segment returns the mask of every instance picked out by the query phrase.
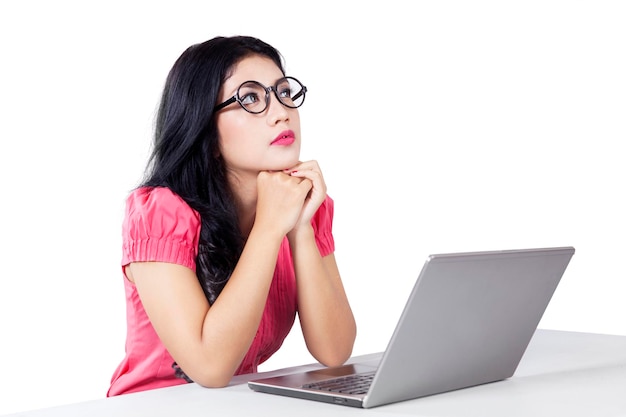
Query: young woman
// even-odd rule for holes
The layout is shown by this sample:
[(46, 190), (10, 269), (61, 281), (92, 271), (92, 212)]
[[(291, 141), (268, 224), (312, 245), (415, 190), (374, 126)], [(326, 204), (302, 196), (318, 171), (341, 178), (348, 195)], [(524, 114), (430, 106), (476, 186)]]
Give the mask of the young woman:
[(327, 194), (323, 176), (317, 161), (300, 161), (301, 132), (298, 108), (304, 101), (307, 90), (296, 78), (286, 76), (278, 50), (255, 37), (218, 37), (190, 47), (176, 61), (168, 76), (157, 117), (153, 155), (144, 182), (128, 196), (123, 224), (123, 271), (127, 305), (127, 330), (126, 355), (112, 377), (109, 396), (192, 382), (208, 387), (224, 387), (235, 374), (256, 372), (257, 366), (276, 352), (291, 329), (297, 312), (308, 350), (317, 361), (328, 366), (340, 365), (350, 357), (357, 330), (333, 253), (333, 201)]

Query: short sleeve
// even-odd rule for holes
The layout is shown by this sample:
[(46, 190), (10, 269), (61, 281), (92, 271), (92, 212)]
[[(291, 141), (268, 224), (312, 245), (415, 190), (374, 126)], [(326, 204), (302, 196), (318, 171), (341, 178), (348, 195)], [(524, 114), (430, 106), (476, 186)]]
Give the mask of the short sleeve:
[(335, 248), (334, 238), (332, 232), (332, 226), (334, 211), (334, 202), (328, 195), (323, 203), (322, 203), (313, 217), (311, 222), (315, 233), (315, 237), (318, 248), (322, 257), (330, 254), (334, 252)]
[(122, 267), (132, 262), (149, 261), (173, 263), (185, 266), (195, 271), (195, 266), (201, 223), (199, 214), (188, 205), (184, 200), (169, 189), (164, 187), (142, 187), (131, 192), (127, 199), (122, 229), (123, 246)]

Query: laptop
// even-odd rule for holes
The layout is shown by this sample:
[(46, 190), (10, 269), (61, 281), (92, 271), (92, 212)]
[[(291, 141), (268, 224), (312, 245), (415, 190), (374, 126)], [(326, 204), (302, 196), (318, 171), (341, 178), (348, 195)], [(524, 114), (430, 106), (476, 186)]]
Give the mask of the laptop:
[[(362, 408), (369, 408), (504, 380), (513, 375), (575, 251), (573, 247), (525, 249), (442, 254), (429, 255), (408, 299), (385, 351), (377, 355), (363, 355), (367, 360), (336, 367), (294, 372), (248, 381), (248, 387), (255, 391)], [(341, 388), (341, 382), (357, 380), (346, 388)]]

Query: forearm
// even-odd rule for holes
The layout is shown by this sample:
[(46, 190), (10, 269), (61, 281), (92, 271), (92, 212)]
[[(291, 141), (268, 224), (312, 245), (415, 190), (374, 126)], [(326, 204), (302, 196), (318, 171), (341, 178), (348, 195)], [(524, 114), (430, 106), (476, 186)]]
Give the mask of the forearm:
[(220, 373), (232, 376), (243, 359), (249, 348), (257, 331), (264, 309), (267, 297), (272, 280), (279, 248), (282, 240), (279, 236), (270, 236), (262, 231), (253, 229), (248, 239), (238, 263), (228, 282), (215, 302), (208, 311), (202, 326), (202, 344), (206, 355), (214, 360), (218, 358)]
[(290, 234), (289, 239), (292, 251), (297, 283), (299, 315), (302, 329), (307, 346), (312, 355), (320, 362), (329, 366), (341, 364), (350, 357), (356, 335), (356, 325), (333, 255), (322, 258), (316, 245), (313, 229), (309, 227), (305, 230)]

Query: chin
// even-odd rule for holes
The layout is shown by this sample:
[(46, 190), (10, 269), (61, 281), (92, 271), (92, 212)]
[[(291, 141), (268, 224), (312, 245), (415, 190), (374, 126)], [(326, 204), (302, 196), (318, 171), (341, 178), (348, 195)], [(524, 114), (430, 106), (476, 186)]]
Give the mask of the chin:
[(280, 171), (292, 168), (300, 163), (300, 147), (292, 145), (292, 146), (283, 148), (273, 149), (273, 151), (265, 157), (262, 165), (264, 165), (262, 170), (275, 171)]
[(290, 158), (286, 158), (279, 162), (277, 161), (277, 165), (271, 164), (274, 165), (273, 170), (280, 170), (289, 169), (295, 166), (299, 163), (300, 163), (299, 155), (294, 156), (296, 157)]

